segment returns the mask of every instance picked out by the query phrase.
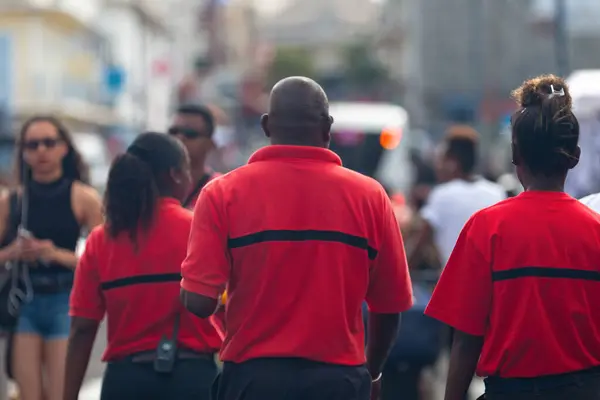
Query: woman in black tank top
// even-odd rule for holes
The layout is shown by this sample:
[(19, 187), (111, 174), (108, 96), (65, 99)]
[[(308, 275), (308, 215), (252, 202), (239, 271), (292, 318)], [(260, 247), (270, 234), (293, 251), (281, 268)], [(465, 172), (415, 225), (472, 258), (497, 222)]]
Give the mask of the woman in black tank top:
[[(22, 305), (15, 330), (12, 346), (12, 370), (19, 389), (21, 400), (62, 399), (67, 342), (69, 331), (68, 301), (77, 260), (75, 250), (83, 229), (89, 230), (102, 223), (102, 206), (97, 192), (85, 184), (87, 180), (87, 170), (80, 156), (74, 148), (70, 135), (58, 120), (44, 116), (32, 118), (25, 123), (17, 139), (17, 176), (18, 188), (9, 195), (0, 198), (0, 238), (9, 243), (0, 250), (0, 266), (12, 261), (20, 261), (27, 265), (26, 274), (31, 284), (33, 297)], [(10, 225), (21, 220), (27, 232), (12, 241), (7, 236), (18, 228)], [(19, 204), (24, 201), (24, 215), (20, 216), (21, 208), (14, 209), (14, 204)]]

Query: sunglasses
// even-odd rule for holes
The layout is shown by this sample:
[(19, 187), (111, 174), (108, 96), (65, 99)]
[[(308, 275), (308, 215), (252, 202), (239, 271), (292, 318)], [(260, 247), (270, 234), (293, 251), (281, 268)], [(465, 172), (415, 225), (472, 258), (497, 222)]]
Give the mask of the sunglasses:
[(193, 139), (202, 137), (211, 138), (209, 134), (205, 132), (200, 132), (190, 128), (182, 127), (172, 127), (168, 130), (168, 134), (174, 136), (182, 136), (188, 139)]
[(25, 141), (23, 144), (24, 149), (33, 151), (37, 150), (40, 146), (44, 146), (45, 148), (50, 149), (55, 148), (62, 140), (58, 138), (44, 138), (46, 139), (33, 140)]

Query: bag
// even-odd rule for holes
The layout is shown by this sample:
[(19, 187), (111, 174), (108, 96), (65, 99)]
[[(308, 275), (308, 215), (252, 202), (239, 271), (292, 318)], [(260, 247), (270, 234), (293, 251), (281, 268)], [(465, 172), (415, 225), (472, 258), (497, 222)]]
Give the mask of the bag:
[[(6, 349), (4, 360), (6, 376), (10, 379), (14, 379), (12, 368), (12, 352), (13, 346), (14, 330), (18, 321), (18, 310), (14, 309), (10, 309), (10, 294), (11, 294), (13, 274), (18, 273), (17, 269), (3, 271), (4, 275), (1, 277), (0, 298), (0, 330), (4, 331), (7, 335)], [(17, 191), (11, 191), (9, 199), (9, 217), (7, 221), (6, 234), (0, 248), (6, 247), (14, 241), (17, 237), (21, 211), (19, 197)]]
[[(18, 319), (18, 311), (21, 301), (15, 298), (11, 298), (11, 290), (16, 282), (20, 287), (23, 284), (19, 278), (19, 272), (17, 267), (11, 269), (2, 271), (0, 278), (0, 330), (11, 332), (15, 327)], [(7, 223), (6, 234), (0, 248), (6, 247), (10, 244), (17, 238), (20, 221), (20, 201), (17, 191), (12, 191), (9, 198), (9, 217)]]
[[(443, 341), (444, 325), (438, 321), (423, 314), (432, 292), (424, 286), (417, 283), (413, 283), (414, 304), (412, 308), (406, 312), (402, 313), (400, 328), (397, 339), (391, 350), (386, 363), (387, 366), (395, 366), (404, 363), (416, 366), (426, 367), (435, 364), (442, 349)], [(367, 317), (368, 313), (365, 303), (363, 311), (363, 315)]]

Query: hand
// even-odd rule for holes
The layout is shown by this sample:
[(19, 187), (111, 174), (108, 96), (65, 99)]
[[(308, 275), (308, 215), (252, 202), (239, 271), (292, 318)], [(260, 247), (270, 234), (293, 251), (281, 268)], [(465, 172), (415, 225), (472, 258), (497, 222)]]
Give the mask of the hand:
[(50, 240), (26, 239), (28, 243), (28, 249), (30, 254), (34, 256), (36, 260), (40, 260), (49, 261), (53, 260), (56, 250), (54, 243)]
[(381, 387), (381, 379), (376, 382), (372, 382), (371, 387), (371, 395), (370, 400), (378, 400), (380, 399)]
[(4, 248), (5, 253), (6, 251), (6, 256), (7, 260), (32, 262), (37, 260), (37, 256), (36, 252), (33, 248), (32, 243), (30, 239), (21, 237), (17, 237), (13, 242)]

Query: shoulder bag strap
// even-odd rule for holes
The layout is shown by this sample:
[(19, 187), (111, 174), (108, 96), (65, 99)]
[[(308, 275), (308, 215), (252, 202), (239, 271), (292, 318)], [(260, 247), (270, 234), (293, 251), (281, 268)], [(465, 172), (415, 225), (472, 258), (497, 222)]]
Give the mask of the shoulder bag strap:
[(11, 190), (9, 197), (9, 213), (7, 221), (6, 231), (5, 236), (3, 240), (4, 245), (8, 245), (15, 239), (17, 235), (20, 222), (21, 213), (20, 200), (20, 196), (16, 190)]

